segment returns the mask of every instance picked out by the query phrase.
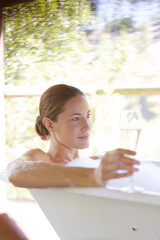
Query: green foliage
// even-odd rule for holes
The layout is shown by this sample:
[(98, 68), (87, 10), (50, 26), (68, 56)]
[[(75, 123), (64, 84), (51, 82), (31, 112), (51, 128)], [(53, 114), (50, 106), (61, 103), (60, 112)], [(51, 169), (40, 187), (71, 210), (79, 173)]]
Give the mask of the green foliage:
[[(37, 73), (43, 66), (44, 62), (50, 65), (50, 66), (60, 61), (64, 62), (68, 60), (68, 56), (76, 58), (84, 53), (89, 47), (89, 45), (85, 38), (85, 33), (78, 30), (87, 26), (92, 21), (92, 17), (89, 4), (85, 0), (73, 1), (55, 1), (51, 2), (38, 0), (25, 4), (21, 4), (6, 8), (4, 11), (5, 27), (5, 60), (6, 69), (5, 73), (6, 77), (6, 84), (26, 84), (26, 74), (28, 70)], [(33, 74), (27, 75), (27, 82), (29, 76), (30, 84), (34, 82), (32, 75)]]
[(35, 129), (34, 131), (35, 120), (38, 114), (39, 97), (33, 97), (31, 98), (13, 98), (6, 100), (6, 132), (7, 140), (6, 138), (7, 144), (7, 153), (6, 158), (7, 156), (7, 162), (12, 160), (18, 157), (24, 153), (26, 151), (32, 148), (37, 148), (41, 146), (44, 150), (46, 148), (47, 142), (41, 141), (41, 140), (36, 134)]
[(154, 42), (154, 34), (153, 27), (157, 20), (150, 18), (140, 25), (134, 25), (131, 17), (125, 18), (120, 18), (106, 24), (104, 28), (98, 28), (99, 21), (91, 10), (91, 4), (86, 0), (80, 1), (62, 1), (58, 0), (52, 1), (43, 0), (41, 1), (38, 0), (24, 4), (20, 4), (9, 7), (4, 10), (5, 42), (5, 77), (7, 85), (26, 85), (30, 84), (37, 85), (50, 85), (61, 82), (79, 85), (88, 85), (88, 82), (100, 85), (107, 85), (113, 83), (135, 83), (156, 81), (159, 77), (158, 65), (150, 67), (152, 62), (159, 62), (160, 60), (155, 48), (160, 49), (159, 42)]

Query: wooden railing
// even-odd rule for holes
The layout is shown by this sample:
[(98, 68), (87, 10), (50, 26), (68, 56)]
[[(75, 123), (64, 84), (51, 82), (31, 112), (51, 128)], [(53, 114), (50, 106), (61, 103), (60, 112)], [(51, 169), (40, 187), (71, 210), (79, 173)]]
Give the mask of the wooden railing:
[[(102, 94), (113, 94), (117, 93), (121, 95), (135, 95), (139, 96), (156, 95), (160, 95), (160, 87), (147, 87), (149, 88), (143, 87), (138, 87), (128, 88), (130, 87), (116, 88), (117, 87), (112, 88), (104, 89), (96, 87), (94, 90), (91, 85), (90, 87), (89, 85), (88, 90), (85, 90), (84, 92), (90, 94), (90, 95), (95, 94), (101, 95)], [(40, 96), (47, 87), (47, 85), (45, 86), (38, 87), (36, 86), (5, 86), (4, 93), (4, 97), (6, 98), (23, 97), (27, 97)], [(83, 87), (82, 86), (82, 91), (83, 91)]]
[(138, 95), (142, 96), (151, 95), (160, 95), (160, 86), (156, 86), (158, 87), (149, 87), (147, 88), (143, 87), (127, 88), (115, 88), (113, 91), (113, 93), (119, 93), (121, 95)]

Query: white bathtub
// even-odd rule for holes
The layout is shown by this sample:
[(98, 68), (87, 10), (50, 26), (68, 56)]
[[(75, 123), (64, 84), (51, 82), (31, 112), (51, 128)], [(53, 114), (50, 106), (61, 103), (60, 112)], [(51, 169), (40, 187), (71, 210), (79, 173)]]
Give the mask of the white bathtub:
[(120, 180), (110, 181), (109, 186), (118, 188), (114, 190), (103, 188), (60, 188), (38, 189), (30, 189), (33, 196), (59, 236), (61, 240), (160, 240), (160, 169), (157, 165), (145, 164), (141, 168), (141, 174), (136, 174), (135, 183), (140, 186), (143, 186), (145, 190), (144, 193), (132, 193), (132, 194), (121, 192), (120, 188), (128, 184), (130, 180), (129, 178)]

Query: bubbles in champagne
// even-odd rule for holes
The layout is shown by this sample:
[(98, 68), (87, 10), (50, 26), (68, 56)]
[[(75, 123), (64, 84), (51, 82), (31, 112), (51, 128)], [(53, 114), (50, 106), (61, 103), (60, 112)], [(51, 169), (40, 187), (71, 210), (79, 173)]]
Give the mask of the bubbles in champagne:
[(140, 134), (141, 130), (142, 129), (121, 129), (121, 144), (123, 148), (126, 148), (132, 150), (136, 150)]
[(141, 117), (139, 111), (135, 110), (124, 110), (121, 112), (120, 121), (121, 136), (120, 137), (121, 141), (121, 145), (124, 149), (125, 148), (132, 150), (136, 150), (140, 134), (141, 130)]

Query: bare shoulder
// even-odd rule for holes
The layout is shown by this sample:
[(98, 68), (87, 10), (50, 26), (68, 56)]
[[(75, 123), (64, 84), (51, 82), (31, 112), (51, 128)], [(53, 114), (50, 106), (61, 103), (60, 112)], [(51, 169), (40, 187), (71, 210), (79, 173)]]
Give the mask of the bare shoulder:
[(40, 149), (36, 148), (37, 149), (32, 149), (26, 152), (22, 155), (22, 158), (25, 157), (25, 159), (33, 161), (45, 161), (43, 162), (49, 161), (49, 157), (47, 153), (46, 153)]

